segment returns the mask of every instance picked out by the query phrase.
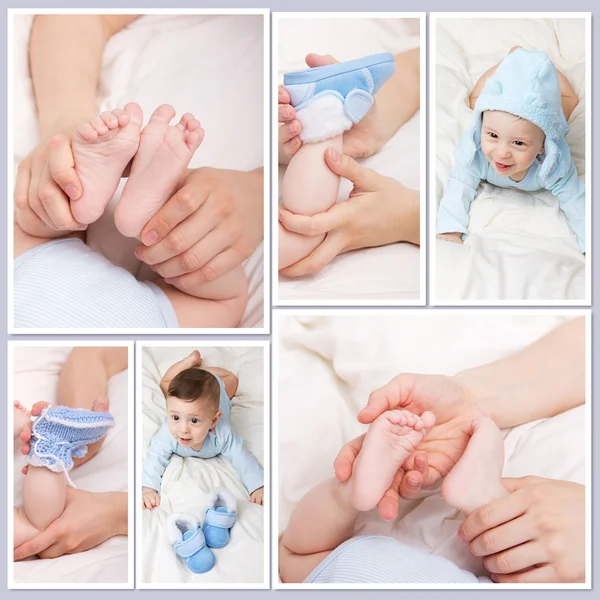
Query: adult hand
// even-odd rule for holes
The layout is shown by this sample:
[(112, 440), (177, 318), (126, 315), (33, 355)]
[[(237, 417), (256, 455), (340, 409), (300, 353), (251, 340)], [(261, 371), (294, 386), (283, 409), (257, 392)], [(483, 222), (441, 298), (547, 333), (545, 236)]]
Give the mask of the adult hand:
[[(397, 131), (399, 124), (383, 111), (379, 110), (377, 96), (375, 102), (363, 119), (343, 134), (343, 153), (354, 158), (367, 157), (376, 153)], [(278, 114), (279, 120), (278, 151), (280, 164), (287, 164), (302, 145), (299, 135), (302, 128), (301, 124), (296, 118), (296, 111), (291, 105), (291, 99), (289, 94), (283, 86), (279, 86), (278, 95)], [(308, 54), (305, 60), (308, 66), (312, 68), (333, 64), (340, 61), (329, 55)]]
[(14, 549), (14, 560), (18, 561), (36, 555), (42, 558), (54, 558), (67, 554), (73, 554), (85, 551), (98, 545), (115, 535), (127, 535), (128, 527), (127, 494), (123, 492), (94, 493), (67, 487), (67, 492), (65, 509), (59, 518), (50, 524), (48, 528), (20, 546)]
[(83, 230), (87, 227), (77, 222), (71, 212), (70, 199), (77, 200), (84, 190), (74, 168), (74, 160), (71, 148), (70, 136), (62, 135), (55, 135), (43, 141), (19, 164), (14, 191), (15, 217), (18, 224), (26, 233), (41, 237), (60, 237), (66, 232)]
[(212, 281), (239, 265), (251, 255), (264, 237), (264, 220), (263, 169), (247, 172), (209, 168), (200, 168), (189, 171), (181, 187), (151, 219), (143, 228), (141, 237), (143, 244), (137, 247), (135, 253), (138, 258), (152, 267), (155, 272), (180, 289)]
[(311, 216), (298, 215), (281, 208), (278, 219), (287, 230), (309, 236), (327, 234), (322, 243), (307, 257), (280, 271), (284, 276), (297, 277), (320, 271), (339, 254), (361, 248), (378, 246), (403, 241), (419, 244), (420, 205), (419, 192), (407, 188), (398, 181), (361, 166), (348, 156), (341, 154), (329, 147), (325, 154), (326, 163), (334, 173), (351, 181), (354, 187), (347, 201), (337, 203), (326, 212)]
[[(85, 456), (81, 458), (73, 458), (74, 467), (77, 467), (91, 460), (99, 451), (106, 437), (104, 437), (89, 445)], [(31, 426), (31, 422), (24, 427), (20, 437), (22, 444), (21, 450), (22, 454), (26, 455), (30, 452)], [(96, 412), (109, 412), (109, 400), (107, 396), (99, 396), (93, 401), (92, 410)], [(31, 412), (31, 416), (38, 416), (49, 403), (45, 402), (39, 402), (33, 405)], [(26, 475), (28, 468), (28, 464), (22, 468), (21, 472)]]
[[(470, 390), (454, 378), (440, 375), (428, 375), (403, 373), (392, 379), (389, 383), (370, 394), (367, 406), (357, 415), (360, 423), (369, 424), (386, 411), (400, 407), (419, 415), (428, 410), (434, 413), (437, 422), (399, 471), (391, 487), (377, 505), (382, 518), (389, 520), (397, 517), (399, 498), (415, 499), (423, 488), (428, 488), (446, 476), (462, 455), (470, 438), (472, 422), (484, 415)], [(348, 480), (351, 475), (354, 461), (362, 446), (364, 436), (360, 436), (344, 446), (336, 458), (334, 465), (336, 477), (342, 482)]]
[(521, 478), (502, 479), (502, 483), (511, 494), (481, 507), (470, 514), (459, 528), (459, 538), (469, 543), (469, 549), (472, 555), (483, 557), (483, 563), (494, 581), (500, 583), (569, 583), (585, 581), (585, 486), (575, 483), (530, 476)]

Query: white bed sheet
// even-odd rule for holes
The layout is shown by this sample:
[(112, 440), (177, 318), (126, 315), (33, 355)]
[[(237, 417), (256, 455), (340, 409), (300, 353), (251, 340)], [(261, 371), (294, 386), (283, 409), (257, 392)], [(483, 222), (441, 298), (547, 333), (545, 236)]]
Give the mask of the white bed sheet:
[[(420, 295), (420, 261), (419, 248), (409, 244), (396, 244), (376, 248), (362, 249), (338, 256), (321, 273), (299, 278), (279, 277), (279, 298), (283, 300), (366, 300), (418, 300)], [(285, 72), (305, 68), (304, 57), (311, 52), (330, 54), (343, 61), (385, 51), (397, 53), (419, 46), (419, 22), (415, 19), (311, 19), (281, 18), (279, 22), (279, 84)], [(420, 189), (419, 155), (420, 141), (419, 112), (392, 137), (392, 139), (374, 156), (358, 161), (363, 165), (387, 176), (393, 177), (412, 189)], [(352, 187), (349, 181), (343, 179), (337, 201), (347, 200)], [(280, 165), (279, 172), (280, 189), (285, 167)]]
[[(278, 325), (279, 387), (277, 400), (279, 409), (278, 476), (279, 503), (278, 532), (283, 531), (296, 504), (309, 489), (320, 481), (333, 476), (333, 461), (343, 444), (367, 429), (356, 420), (356, 415), (366, 403), (370, 392), (384, 384), (401, 372), (443, 373), (450, 374), (509, 355), (548, 332), (565, 319), (551, 316), (423, 315), (304, 316), (280, 316)], [(585, 407), (581, 406), (554, 417), (529, 423), (505, 431), (505, 477), (532, 475), (585, 483), (584, 441), (585, 437)], [(391, 522), (382, 521), (376, 510), (363, 514), (357, 524), (356, 534), (388, 535), (447, 558), (475, 573), (483, 574), (482, 564), (469, 555), (464, 546), (456, 541), (455, 535), (462, 521), (460, 512), (445, 505), (438, 488), (425, 492), (421, 500), (401, 503), (401, 519)]]
[[(128, 571), (128, 537), (118, 535), (98, 546), (85, 552), (52, 559), (36, 559), (14, 563), (14, 582), (42, 583), (127, 583)], [(128, 373), (124, 370), (109, 381), (108, 393), (110, 401), (110, 412), (114, 416), (116, 425), (108, 433), (101, 450), (92, 460), (69, 473), (73, 481), (79, 489), (98, 492), (113, 491), (128, 491)], [(59, 377), (62, 366), (72, 348), (66, 347), (15, 348), (14, 377), (14, 400), (18, 400), (29, 409), (41, 399), (55, 404)], [(15, 506), (20, 506), (23, 477), (19, 470), (26, 464), (25, 459), (20, 453), (20, 445), (17, 440), (15, 444), (14, 477), (15, 484), (14, 495)]]
[[(483, 184), (470, 210), (470, 234), (463, 246), (442, 240), (436, 240), (435, 301), (479, 300), (585, 300), (585, 260), (554, 195), (545, 191), (530, 194)], [(436, 34), (436, 206), (443, 194), (448, 174), (454, 163), (454, 149), (461, 135), (472, 124), (472, 112), (468, 106), (468, 96), (481, 75), (504, 57), (513, 45), (547, 52), (554, 64), (568, 79), (581, 100), (570, 118), (567, 139), (580, 176), (585, 177), (585, 19), (518, 19), (438, 19)]]
[[(148, 15), (138, 19), (110, 39), (104, 52), (99, 93), (100, 111), (121, 107), (129, 101), (136, 101), (143, 107), (145, 123), (154, 109), (162, 103), (171, 103), (179, 114), (192, 111), (200, 120), (206, 132), (205, 139), (192, 160), (190, 167), (209, 166), (222, 169), (249, 170), (263, 166), (264, 112), (264, 32), (262, 15), (158, 16)], [(14, 168), (38, 142), (37, 121), (28, 64), (27, 52), (32, 15), (15, 16), (14, 71)], [(89, 228), (88, 244), (142, 279), (152, 276), (152, 271), (133, 256), (133, 249), (138, 242), (119, 235), (111, 215), (121, 192), (120, 187), (105, 215)], [(249, 303), (240, 327), (258, 327), (264, 324), (264, 251), (262, 243), (244, 265), (249, 281)], [(243, 101), (239, 100), (243, 89)]]
[[(264, 507), (249, 502), (248, 493), (230, 462), (222, 456), (205, 460), (172, 456), (163, 478), (161, 492), (161, 506), (153, 511), (141, 510), (142, 528), (142, 579), (143, 583), (259, 584), (264, 582)], [(214, 550), (217, 560), (214, 568), (206, 574), (193, 575), (175, 554), (165, 535), (165, 521), (172, 512), (185, 512), (193, 514), (202, 522), (209, 490), (214, 487), (225, 487), (238, 499), (237, 521), (233, 528), (230, 541), (224, 549)], [(228, 369), (239, 377), (239, 386), (231, 411), (232, 428), (244, 439), (245, 446), (264, 465), (264, 384), (263, 369), (264, 361), (262, 348), (222, 347), (198, 347), (206, 366), (217, 366)], [(166, 419), (165, 400), (159, 386), (161, 378), (170, 366), (190, 353), (192, 348), (144, 348), (142, 380), (143, 384), (142, 407), (143, 452), (144, 456), (152, 437)]]

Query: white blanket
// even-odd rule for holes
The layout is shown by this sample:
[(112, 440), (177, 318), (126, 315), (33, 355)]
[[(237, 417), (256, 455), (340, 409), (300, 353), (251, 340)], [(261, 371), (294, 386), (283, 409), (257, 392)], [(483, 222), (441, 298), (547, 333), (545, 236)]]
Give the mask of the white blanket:
[[(279, 316), (277, 320), (278, 358), (278, 454), (273, 462), (277, 469), (274, 476), (278, 486), (278, 531), (283, 531), (297, 502), (317, 482), (333, 476), (333, 462), (342, 445), (367, 429), (355, 419), (359, 410), (366, 405), (369, 393), (402, 372), (414, 372), (450, 374), (509, 355), (548, 332), (562, 321), (565, 317), (524, 315), (520, 316), (458, 313), (405, 315), (397, 313), (382, 315), (314, 316)], [(585, 483), (585, 407), (581, 406), (549, 419), (533, 422), (505, 431), (505, 477), (533, 475)], [(375, 510), (362, 515), (357, 525), (357, 534), (388, 535), (448, 558), (463, 567), (479, 574), (483, 572), (480, 562), (473, 559), (455, 537), (463, 517), (444, 503), (438, 488), (424, 493), (425, 499), (401, 504), (401, 520), (384, 522)]]
[[(264, 32), (262, 15), (156, 16), (142, 16), (110, 39), (104, 53), (99, 92), (100, 111), (121, 107), (129, 101), (136, 101), (143, 107), (145, 123), (154, 109), (163, 103), (173, 104), (179, 116), (185, 112), (193, 112), (201, 122), (206, 132), (205, 139), (192, 160), (191, 167), (210, 166), (223, 169), (250, 170), (263, 166), (264, 112)], [(27, 49), (32, 16), (20, 15), (15, 17), (14, 54), (14, 168), (38, 142), (37, 123), (34, 99), (28, 67)], [(116, 231), (112, 215), (121, 191), (119, 187), (110, 208), (102, 218), (89, 228), (88, 244), (142, 279), (152, 277), (152, 271), (133, 256), (133, 249), (138, 242), (123, 237)], [(256, 327), (264, 325), (263, 248), (262, 243), (244, 265), (250, 284), (250, 298), (240, 327)]]
[[(98, 546), (85, 552), (52, 559), (40, 559), (14, 562), (14, 581), (20, 583), (120, 583), (126, 585), (128, 573), (128, 552), (128, 537), (120, 536), (110, 539)], [(128, 375), (126, 370), (113, 377), (109, 383), (110, 412), (114, 416), (116, 425), (108, 433), (101, 450), (93, 459), (70, 473), (73, 482), (79, 489), (98, 492), (128, 490)], [(30, 347), (14, 348), (14, 398), (9, 398), (9, 404), (18, 399), (29, 410), (35, 402), (42, 400), (55, 403), (59, 376), (64, 362), (72, 348), (66, 347)], [(27, 463), (21, 453), (18, 440), (15, 444), (14, 477), (14, 506), (20, 506), (23, 477), (19, 470)]]
[[(330, 302), (340, 300), (363, 300), (367, 302), (386, 300), (418, 300), (420, 296), (420, 249), (410, 244), (397, 244), (375, 248), (363, 249), (340, 255), (318, 274), (299, 278), (279, 277), (278, 296), (281, 300), (312, 300)], [(304, 57), (310, 52), (330, 54), (342, 61), (380, 52), (398, 53), (419, 46), (419, 20), (350, 18), (319, 19), (287, 18), (283, 14), (277, 18), (279, 30), (278, 61), (278, 81), (282, 84), (284, 72), (306, 68)], [(371, 157), (359, 161), (362, 165), (387, 176), (393, 177), (412, 189), (420, 189), (419, 151), (420, 145), (420, 112), (404, 125), (380, 151)], [(349, 181), (342, 180), (337, 201), (347, 200), (352, 187)], [(279, 191), (285, 167), (279, 167)]]
[[(585, 261), (556, 199), (551, 193), (544, 191), (529, 194), (484, 184), (470, 209), (470, 234), (463, 246), (437, 239), (435, 249), (435, 302), (462, 300), (585, 300)], [(585, 19), (455, 19), (436, 20), (435, 91), (435, 208), (443, 194), (448, 174), (454, 163), (454, 149), (461, 135), (472, 124), (472, 112), (468, 106), (468, 97), (479, 77), (504, 57), (513, 45), (521, 45), (526, 49), (546, 51), (557, 68), (569, 79), (580, 100), (570, 119), (567, 140), (580, 176), (585, 178)]]
[[(249, 502), (248, 493), (230, 462), (222, 456), (210, 459), (183, 458), (173, 455), (163, 477), (160, 508), (151, 511), (141, 510), (141, 584), (157, 583), (240, 584), (264, 584), (265, 520), (264, 507)], [(224, 549), (214, 550), (217, 565), (206, 574), (195, 575), (188, 570), (173, 550), (165, 534), (165, 521), (172, 512), (185, 512), (193, 514), (202, 522), (209, 490), (215, 487), (224, 487), (238, 499), (237, 521), (232, 530), (231, 540)], [(263, 372), (264, 358), (262, 348), (222, 347), (205, 348), (199, 347), (205, 366), (217, 366), (228, 369), (239, 378), (239, 386), (231, 411), (231, 422), (234, 430), (242, 437), (247, 448), (264, 466), (263, 449), (265, 419), (264, 412), (264, 381)], [(144, 348), (142, 378), (142, 440), (144, 457), (152, 437), (166, 419), (166, 403), (159, 385), (162, 377), (170, 366), (190, 353), (192, 348), (163, 348)]]

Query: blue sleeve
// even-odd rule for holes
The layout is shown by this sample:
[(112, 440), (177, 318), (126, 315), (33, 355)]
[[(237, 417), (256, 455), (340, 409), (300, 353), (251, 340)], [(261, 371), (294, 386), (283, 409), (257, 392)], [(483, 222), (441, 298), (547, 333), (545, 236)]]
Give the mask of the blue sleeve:
[(143, 463), (142, 476), (142, 485), (160, 491), (162, 477), (167, 466), (170, 458), (173, 453), (173, 438), (168, 429), (167, 423), (164, 423), (152, 438)]
[(263, 468), (257, 460), (247, 449), (244, 445), (242, 438), (234, 432), (229, 429), (229, 435), (226, 440), (223, 448), (220, 453), (227, 458), (232, 464), (250, 494), (264, 485), (264, 472)]
[(567, 174), (554, 183), (547, 188), (558, 198), (560, 208), (564, 213), (573, 231), (576, 236), (579, 247), (582, 253), (586, 253), (585, 226), (585, 184), (578, 175), (575, 165), (572, 160)]
[(449, 175), (445, 191), (438, 208), (436, 232), (439, 234), (457, 232), (468, 234), (469, 218), (468, 214), (471, 203), (475, 198), (480, 181), (483, 177), (479, 163), (479, 152), (470, 164), (466, 165), (463, 158), (459, 143), (456, 153), (456, 162)]

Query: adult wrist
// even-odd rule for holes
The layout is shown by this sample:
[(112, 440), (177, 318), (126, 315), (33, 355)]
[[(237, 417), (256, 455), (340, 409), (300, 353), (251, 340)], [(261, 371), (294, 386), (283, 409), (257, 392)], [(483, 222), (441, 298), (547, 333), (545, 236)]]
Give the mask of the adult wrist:
[(112, 513), (111, 517), (114, 523), (113, 536), (122, 535), (127, 536), (129, 533), (129, 521), (128, 498), (127, 492), (109, 492), (106, 500), (112, 508)]

